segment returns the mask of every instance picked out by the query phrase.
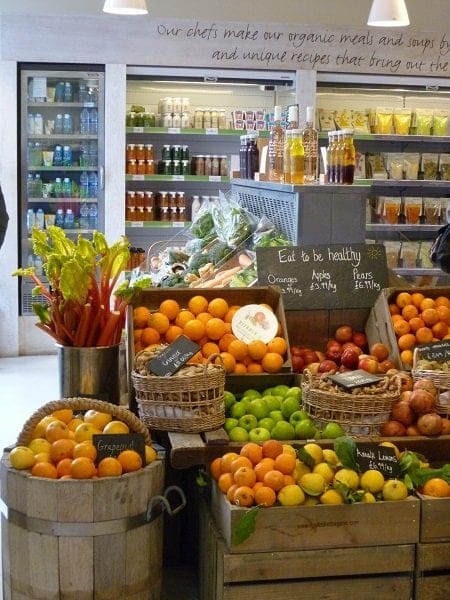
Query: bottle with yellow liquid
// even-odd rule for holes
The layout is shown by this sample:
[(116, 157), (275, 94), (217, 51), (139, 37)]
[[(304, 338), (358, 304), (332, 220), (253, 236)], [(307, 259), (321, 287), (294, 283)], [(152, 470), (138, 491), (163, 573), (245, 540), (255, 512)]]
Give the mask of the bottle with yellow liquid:
[(302, 131), (298, 129), (291, 130), (292, 140), (290, 147), (290, 175), (291, 183), (295, 185), (304, 184), (304, 149), (302, 139)]
[(285, 135), (283, 153), (283, 161), (284, 179), (284, 183), (291, 183), (291, 176), (290, 153), (290, 148), (292, 140), (292, 130), (285, 130)]

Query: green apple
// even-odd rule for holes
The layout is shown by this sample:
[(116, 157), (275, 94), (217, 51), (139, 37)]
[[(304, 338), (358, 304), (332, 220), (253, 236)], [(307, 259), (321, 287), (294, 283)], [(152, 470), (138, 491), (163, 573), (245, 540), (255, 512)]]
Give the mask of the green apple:
[(305, 419), (309, 419), (309, 415), (303, 410), (297, 410), (292, 413), (289, 418), (289, 422), (295, 427), (297, 423)]
[(281, 409), (283, 416), (286, 420), (289, 420), (290, 416), (296, 411), (300, 410), (300, 404), (298, 399), (292, 396), (284, 398)]
[(250, 400), (256, 398), (260, 398), (262, 395), (258, 390), (250, 388), (245, 391), (244, 392), (242, 398), (247, 398)]
[(270, 432), (275, 424), (275, 420), (270, 417), (266, 417), (264, 418), (259, 420), (258, 423), (258, 427), (268, 429)]
[(292, 386), (288, 391), (285, 396), (286, 397), (292, 396), (297, 398), (300, 402), (301, 401), (302, 395), (302, 391), (300, 387), (296, 386)]
[(227, 432), (228, 433), (235, 427), (238, 425), (238, 419), (230, 417), (228, 417), (225, 419), (224, 428)]
[(288, 422), (283, 420), (276, 422), (270, 433), (272, 438), (278, 440), (293, 440), (295, 436), (295, 431), (293, 426)]
[(344, 430), (339, 423), (333, 421), (329, 421), (322, 430), (321, 435), (323, 439), (335, 439), (339, 437), (345, 436), (346, 434)]
[(251, 400), (246, 411), (250, 414), (254, 415), (258, 420), (267, 416), (270, 411), (266, 402), (263, 398), (256, 398)]
[(282, 397), (281, 396), (273, 395), (268, 395), (263, 397), (268, 407), (269, 412), (273, 410), (281, 410), (282, 401)]
[(271, 387), (263, 390), (262, 395), (264, 396), (268, 395), (272, 395), (273, 393), (273, 387)]
[(247, 431), (249, 431), (254, 428), (257, 427), (257, 421), (258, 421), (255, 415), (250, 414), (246, 414), (239, 418), (238, 422), (238, 426), (243, 428)]
[(316, 426), (314, 422), (310, 419), (301, 419), (295, 426), (295, 439), (313, 439), (318, 431)]
[(283, 415), (281, 411), (282, 410), (274, 410), (269, 412), (269, 418), (276, 422), (275, 423), (279, 421), (283, 421), (284, 419)]
[(249, 441), (258, 443), (261, 442), (271, 439), (271, 435), (270, 431), (262, 427), (257, 427), (250, 430), (248, 435), (249, 437)]
[(286, 396), (286, 395), (289, 390), (290, 389), (288, 385), (283, 384), (279, 384), (275, 386), (274, 385), (273, 392), (275, 395), (279, 395), (283, 397)]
[(224, 400), (225, 410), (228, 415), (232, 405), (236, 402), (236, 398), (234, 394), (231, 392), (225, 390), (224, 393)]
[(229, 439), (234, 442), (247, 442), (248, 440), (248, 431), (242, 427), (238, 426), (235, 426), (229, 433)]
[(247, 407), (245, 403), (242, 403), (242, 401), (237, 402), (231, 406), (230, 412), (230, 416), (234, 418), (238, 419), (245, 415), (247, 412)]

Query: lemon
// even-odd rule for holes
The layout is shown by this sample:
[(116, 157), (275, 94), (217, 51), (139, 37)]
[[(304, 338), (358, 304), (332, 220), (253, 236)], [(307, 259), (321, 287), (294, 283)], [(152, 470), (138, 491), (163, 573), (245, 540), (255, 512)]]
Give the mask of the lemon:
[(46, 453), (50, 453), (51, 444), (49, 441), (43, 438), (35, 438), (31, 440), (32, 441), (28, 444), (28, 448), (32, 450), (35, 455), (42, 452)]
[(329, 489), (322, 494), (319, 498), (319, 503), (329, 505), (344, 504), (344, 500), (341, 494), (337, 490), (333, 489)]
[(318, 473), (305, 473), (301, 478), (299, 483), (304, 492), (312, 496), (318, 496), (322, 494), (325, 490), (327, 486), (327, 483), (323, 477), (323, 476)]
[(374, 495), (370, 492), (366, 491), (361, 498), (361, 500), (360, 501), (364, 503), (375, 503), (376, 501), (376, 499)]
[(400, 459), (401, 455), (401, 453), (398, 447), (393, 443), (389, 441), (384, 441), (379, 444), (380, 446), (389, 447), (393, 448), (396, 456), (398, 460)]
[(294, 470), (293, 475), (295, 482), (298, 483), (303, 475), (311, 472), (311, 469), (304, 463), (300, 461), (298, 461)]
[(383, 487), (385, 482), (383, 474), (381, 472), (374, 469), (371, 469), (364, 472), (361, 476), (360, 481), (360, 485), (363, 490), (373, 493), (377, 493), (381, 491)]
[(304, 445), (304, 450), (308, 452), (309, 455), (313, 458), (316, 465), (321, 462), (323, 461), (323, 451), (321, 447), (317, 444), (312, 442)]
[(26, 446), (16, 446), (10, 453), (9, 457), (10, 461), (12, 467), (16, 469), (28, 469), (32, 467), (35, 463), (35, 456), (33, 450), (32, 450)]
[(408, 495), (408, 490), (405, 484), (401, 480), (395, 479), (390, 479), (385, 482), (382, 491), (383, 500), (388, 501), (398, 501), (406, 499)]
[(357, 472), (351, 469), (345, 468), (341, 468), (335, 473), (334, 478), (334, 483), (341, 483), (353, 490), (356, 490), (359, 486), (359, 476)]
[(284, 506), (295, 506), (299, 505), (303, 503), (305, 499), (305, 495), (303, 491), (298, 484), (289, 484), (281, 488), (279, 492), (278, 491), (277, 499), (280, 504)]
[(297, 458), (297, 454), (295, 449), (292, 445), (288, 444), (283, 444), (283, 453), (288, 453)]
[(328, 484), (332, 482), (334, 475), (334, 471), (329, 464), (325, 462), (321, 462), (313, 467), (313, 473), (318, 473), (322, 475)]
[(339, 465), (340, 461), (335, 451), (331, 449), (323, 449), (323, 460), (329, 464), (335, 466)]
[(303, 506), (313, 506), (319, 504), (319, 497), (317, 496), (311, 496), (307, 494), (305, 494), (305, 500), (303, 504)]
[(145, 464), (149, 464), (155, 460), (156, 460), (157, 456), (157, 452), (155, 450), (152, 446), (146, 444), (145, 447)]

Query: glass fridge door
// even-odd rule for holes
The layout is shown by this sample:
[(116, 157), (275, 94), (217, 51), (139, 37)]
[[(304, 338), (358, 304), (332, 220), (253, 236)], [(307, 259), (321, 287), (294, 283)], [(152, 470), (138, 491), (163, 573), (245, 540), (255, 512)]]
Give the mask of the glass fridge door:
[[(96, 66), (95, 71), (77, 66), (77, 70), (66, 70), (57, 65), (45, 69), (32, 65), (22, 65), (20, 73), (20, 171), (19, 175), (20, 205), (20, 265), (24, 267), (34, 265), (38, 274), (42, 275), (42, 265), (33, 253), (31, 233), (33, 227), (44, 229), (53, 224), (62, 227), (68, 236), (75, 238), (78, 234), (89, 235), (95, 230), (104, 231), (104, 74)], [(21, 315), (32, 314), (32, 302), (43, 300), (30, 295), (35, 284), (21, 279)]]

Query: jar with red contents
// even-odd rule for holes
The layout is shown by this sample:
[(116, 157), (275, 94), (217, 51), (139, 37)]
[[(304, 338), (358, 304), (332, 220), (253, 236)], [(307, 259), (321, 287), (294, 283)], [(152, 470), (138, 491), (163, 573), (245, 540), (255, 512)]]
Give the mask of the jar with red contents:
[(136, 160), (140, 161), (141, 160), (145, 160), (146, 158), (146, 153), (144, 144), (138, 144), (136, 147), (135, 152), (136, 156)]
[(143, 220), (149, 221), (153, 221), (154, 219), (154, 196), (153, 192), (149, 191), (145, 191), (144, 207), (145, 209), (145, 219)]
[(146, 161), (145, 159), (141, 159), (137, 161), (137, 174), (140, 175), (145, 175), (146, 173), (147, 166), (146, 165)]
[(137, 174), (137, 162), (135, 159), (131, 159), (127, 161), (127, 171), (126, 169), (127, 174), (132, 175)]

